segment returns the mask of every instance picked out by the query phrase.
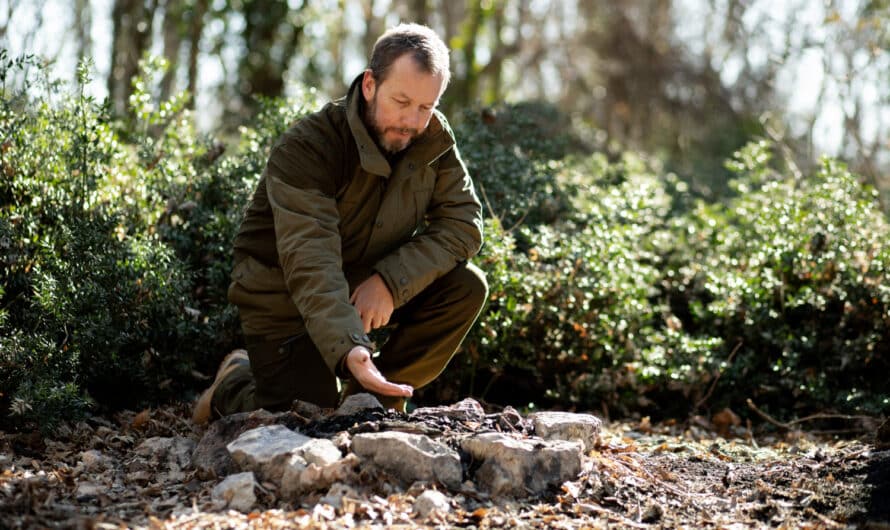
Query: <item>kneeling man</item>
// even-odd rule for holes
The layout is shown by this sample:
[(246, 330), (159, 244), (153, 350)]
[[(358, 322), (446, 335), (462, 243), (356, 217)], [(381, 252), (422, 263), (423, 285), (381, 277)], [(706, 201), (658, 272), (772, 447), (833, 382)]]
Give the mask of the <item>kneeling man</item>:
[[(298, 121), (275, 144), (234, 243), (234, 265), (228, 299), (239, 308), (247, 351), (237, 350), (224, 359), (213, 385), (198, 399), (192, 419), (201, 424), (213, 417), (257, 409), (282, 410), (298, 398), (327, 408), (338, 405), (337, 376), (345, 381), (344, 393), (373, 392), (385, 406), (402, 410), (414, 389), (430, 383), (444, 369), (479, 314), (488, 292), (484, 274), (467, 261), (480, 250), (482, 238), (481, 207), (445, 117), (435, 109), (450, 79), (448, 49), (431, 29), (413, 23), (391, 28), (376, 41), (368, 69), (355, 79), (345, 97)], [(392, 328), (378, 355), (367, 333), (383, 326)]]

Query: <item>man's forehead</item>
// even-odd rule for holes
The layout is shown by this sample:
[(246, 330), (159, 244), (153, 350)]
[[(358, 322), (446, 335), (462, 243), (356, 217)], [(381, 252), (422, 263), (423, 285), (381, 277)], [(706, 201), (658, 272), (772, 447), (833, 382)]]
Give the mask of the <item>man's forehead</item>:
[[(438, 93), (435, 98), (429, 101), (424, 101), (423, 95), (410, 93), (398, 88), (397, 88), (390, 94), (395, 97), (411, 100), (416, 100), (423, 104), (435, 104), (439, 98)], [(428, 94), (427, 97), (428, 100)]]
[(414, 101), (418, 101), (423, 104), (435, 104), (441, 96), (442, 88), (441, 77), (430, 74), (425, 74), (429, 79), (425, 82), (416, 83), (416, 79), (397, 78), (396, 76), (390, 76), (378, 87), (386, 94), (393, 97), (398, 97)]

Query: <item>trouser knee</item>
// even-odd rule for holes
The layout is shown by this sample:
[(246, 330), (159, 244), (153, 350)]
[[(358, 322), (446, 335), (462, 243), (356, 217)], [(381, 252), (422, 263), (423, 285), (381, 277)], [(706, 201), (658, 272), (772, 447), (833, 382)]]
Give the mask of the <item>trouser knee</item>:
[(456, 292), (454, 298), (460, 307), (459, 310), (469, 316), (475, 317), (487, 299), (489, 291), (485, 273), (472, 263), (462, 263), (442, 278)]

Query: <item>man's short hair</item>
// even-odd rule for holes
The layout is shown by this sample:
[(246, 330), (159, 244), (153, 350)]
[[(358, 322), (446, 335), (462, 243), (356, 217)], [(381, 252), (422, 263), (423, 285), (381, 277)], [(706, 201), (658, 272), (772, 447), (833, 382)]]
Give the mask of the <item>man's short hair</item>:
[(449, 50), (439, 36), (429, 27), (414, 23), (407, 24), (403, 23), (388, 30), (378, 38), (374, 46), (369, 66), (376, 84), (380, 84), (386, 79), (393, 63), (404, 54), (411, 53), (418, 66), (425, 72), (435, 75), (441, 75), (443, 79), (443, 90), (447, 85), (450, 79), (449, 58)]

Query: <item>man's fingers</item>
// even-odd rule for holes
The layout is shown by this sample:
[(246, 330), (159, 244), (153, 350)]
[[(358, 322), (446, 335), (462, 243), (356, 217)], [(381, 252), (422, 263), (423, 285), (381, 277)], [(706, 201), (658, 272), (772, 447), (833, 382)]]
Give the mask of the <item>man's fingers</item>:
[(374, 329), (380, 328), (388, 324), (389, 318), (380, 315), (375, 313), (372, 315), (369, 311), (369, 313), (361, 315), (363, 323), (365, 327), (365, 332), (367, 333)]
[(360, 317), (362, 321), (365, 333), (370, 332), (371, 328), (372, 321), (372, 317), (369, 313), (365, 312), (360, 314)]
[(373, 319), (372, 328), (374, 329), (381, 328), (385, 326), (389, 323), (390, 317), (391, 316), (383, 314), (379, 314)]
[(409, 385), (391, 383), (385, 379), (369, 357), (362, 361), (365, 369), (364, 373), (357, 377), (359, 383), (366, 389), (382, 395), (410, 397), (413, 393), (413, 388)]
[(356, 347), (348, 353), (347, 366), (352, 373), (358, 383), (364, 388), (368, 390), (382, 395), (389, 396), (410, 397), (413, 393), (413, 388), (409, 385), (392, 383), (386, 380), (374, 363), (369, 352), (364, 347)]

